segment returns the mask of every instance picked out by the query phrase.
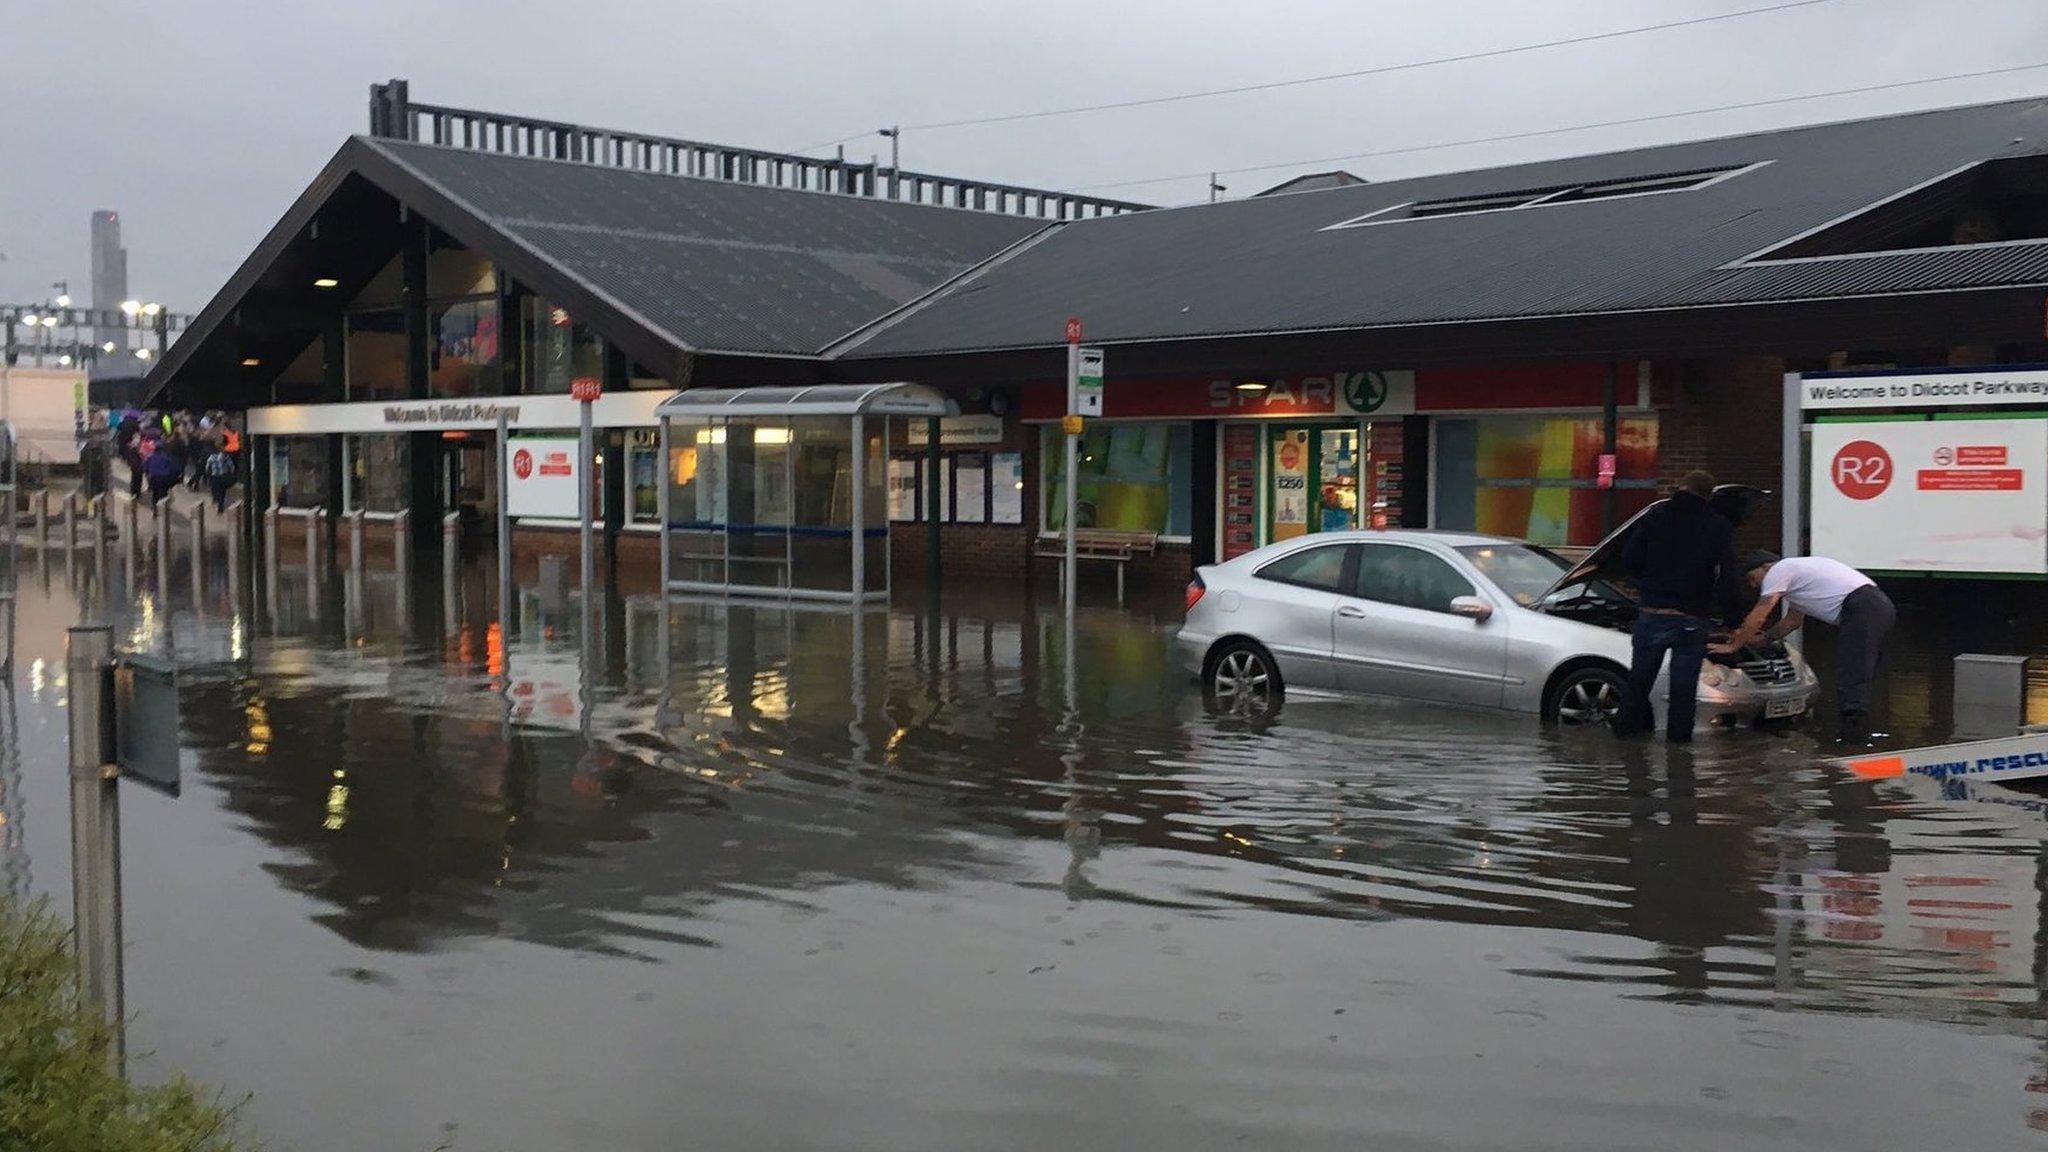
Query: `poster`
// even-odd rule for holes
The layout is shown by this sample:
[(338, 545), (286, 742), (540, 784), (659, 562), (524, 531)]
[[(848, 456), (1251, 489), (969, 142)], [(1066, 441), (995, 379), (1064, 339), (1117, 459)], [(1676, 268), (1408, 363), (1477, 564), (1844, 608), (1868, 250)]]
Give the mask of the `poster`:
[(1259, 429), (1253, 425), (1239, 424), (1225, 427), (1222, 435), (1223, 463), (1222, 467), (1223, 483), (1221, 559), (1228, 560), (1258, 548), (1257, 527), (1258, 501), (1258, 449)]
[(912, 457), (892, 457), (888, 463), (888, 517), (893, 522), (915, 522), (918, 518), (919, 481), (921, 472), (919, 459)]
[(1913, 572), (1963, 572), (2038, 575), (2048, 573), (2048, 421), (2038, 418), (1828, 423), (1813, 426), (1809, 482), (1812, 513), (1811, 551), (1860, 568)]
[(1272, 538), (1275, 542), (1303, 536), (1308, 530), (1308, 498), (1307, 485), (1309, 434), (1305, 429), (1293, 429), (1281, 433), (1272, 440), (1273, 474)]
[(987, 459), (980, 453), (966, 453), (957, 456), (955, 466), (955, 489), (954, 520), (958, 523), (981, 523), (985, 521), (988, 485)]
[(510, 436), (507, 441), (510, 452), (507, 504), (509, 514), (513, 517), (576, 520), (578, 516), (577, 439), (572, 436)]
[(1022, 454), (1015, 452), (998, 452), (990, 456), (990, 521), (997, 524), (1021, 524), (1023, 520), (1023, 493)]

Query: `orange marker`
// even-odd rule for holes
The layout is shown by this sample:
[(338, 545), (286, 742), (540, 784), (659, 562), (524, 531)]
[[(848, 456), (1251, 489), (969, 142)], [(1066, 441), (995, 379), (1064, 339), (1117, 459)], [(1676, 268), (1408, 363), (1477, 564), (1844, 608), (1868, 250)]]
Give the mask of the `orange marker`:
[(1906, 773), (1903, 757), (1891, 756), (1851, 761), (1847, 764), (1848, 770), (1857, 777), (1870, 780), (1894, 778), (1902, 776)]

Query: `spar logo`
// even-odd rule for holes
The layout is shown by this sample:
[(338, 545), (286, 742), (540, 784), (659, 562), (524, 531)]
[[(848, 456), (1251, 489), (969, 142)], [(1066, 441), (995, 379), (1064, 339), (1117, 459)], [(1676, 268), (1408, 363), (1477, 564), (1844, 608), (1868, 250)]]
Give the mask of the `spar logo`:
[(1887, 490), (1894, 474), (1893, 460), (1881, 445), (1868, 440), (1857, 440), (1844, 445), (1836, 454), (1830, 466), (1830, 476), (1837, 489), (1849, 499), (1861, 501), (1873, 499)]
[(528, 449), (520, 448), (514, 454), (512, 462), (513, 471), (516, 477), (522, 480), (529, 479), (533, 473), (534, 465), (532, 454)]
[(1368, 371), (1339, 375), (1344, 387), (1346, 400), (1353, 410), (1361, 414), (1375, 413), (1386, 401), (1389, 392), (1384, 372)]

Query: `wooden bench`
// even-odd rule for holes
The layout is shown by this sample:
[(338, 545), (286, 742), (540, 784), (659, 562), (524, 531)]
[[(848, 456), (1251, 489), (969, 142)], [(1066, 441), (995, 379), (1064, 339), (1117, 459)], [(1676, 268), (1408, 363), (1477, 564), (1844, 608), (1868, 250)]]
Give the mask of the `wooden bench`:
[[(1118, 605), (1125, 603), (1125, 566), (1135, 558), (1154, 555), (1159, 535), (1153, 532), (1082, 528), (1075, 531), (1075, 546), (1077, 561), (1102, 561), (1116, 565)], [(1063, 561), (1067, 552), (1064, 535), (1042, 539), (1034, 555)]]

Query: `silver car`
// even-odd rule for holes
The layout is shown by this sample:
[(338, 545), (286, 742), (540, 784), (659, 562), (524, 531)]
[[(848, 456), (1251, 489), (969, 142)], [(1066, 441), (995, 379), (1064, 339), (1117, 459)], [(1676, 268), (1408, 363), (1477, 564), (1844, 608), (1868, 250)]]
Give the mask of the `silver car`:
[[(1506, 538), (1445, 532), (1365, 531), (1323, 533), (1274, 544), (1218, 565), (1199, 567), (1188, 589), (1187, 616), (1177, 636), (1178, 657), (1216, 707), (1241, 715), (1271, 715), (1289, 691), (1355, 693), (1528, 712), (1562, 724), (1608, 724), (1620, 708), (1637, 606), (1616, 565), (1631, 521), (1576, 565), (1541, 547)], [(1756, 646), (1730, 658), (1710, 656), (1699, 675), (1698, 702), (1702, 722), (1777, 719), (1803, 716), (1816, 693), (1816, 679), (1797, 651), (1776, 643)], [(1652, 693), (1661, 715), (1668, 690), (1668, 660)]]

